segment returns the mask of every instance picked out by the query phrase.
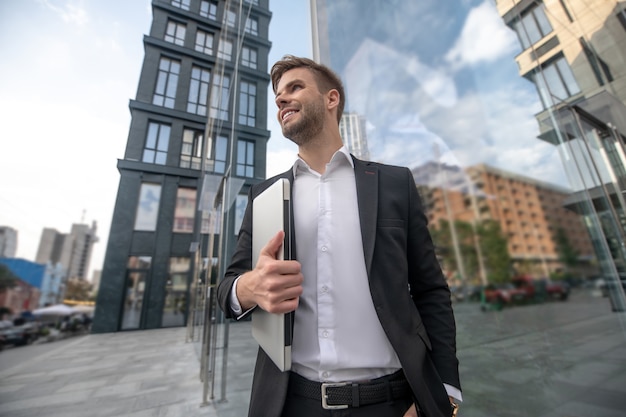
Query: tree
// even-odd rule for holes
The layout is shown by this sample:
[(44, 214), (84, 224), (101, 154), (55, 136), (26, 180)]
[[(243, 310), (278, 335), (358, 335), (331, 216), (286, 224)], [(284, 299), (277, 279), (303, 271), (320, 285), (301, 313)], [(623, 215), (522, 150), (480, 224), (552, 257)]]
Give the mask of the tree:
[(557, 228), (555, 236), (555, 240), (559, 261), (562, 262), (565, 267), (567, 276), (570, 272), (570, 270), (578, 265), (578, 256), (579, 254), (576, 249), (572, 246), (566, 233), (563, 228)]
[(79, 279), (69, 279), (66, 284), (65, 295), (65, 299), (73, 300), (78, 301), (87, 301), (91, 300), (91, 283), (85, 280)]
[(0, 293), (6, 290), (14, 287), (19, 279), (6, 265), (0, 263)]
[[(511, 277), (511, 260), (508, 250), (508, 241), (502, 233), (498, 222), (491, 220), (486, 220), (476, 224), (476, 230), (479, 240), (484, 266), (487, 272), (487, 280), (492, 283), (499, 283), (508, 282)], [(455, 221), (454, 225), (460, 252), (468, 279), (475, 282), (480, 282), (480, 274), (474, 229), (470, 222)], [(433, 230), (432, 234), (438, 253), (443, 258), (443, 267), (452, 270), (458, 270), (456, 258), (453, 246), (449, 224), (446, 220), (440, 220), (439, 227)]]
[(488, 271), (487, 276), (489, 282), (496, 283), (508, 282), (510, 278), (511, 259), (508, 250), (508, 242), (501, 230), (498, 222), (491, 220), (487, 220), (480, 223), (477, 227), (477, 232), (479, 236), (486, 270)]

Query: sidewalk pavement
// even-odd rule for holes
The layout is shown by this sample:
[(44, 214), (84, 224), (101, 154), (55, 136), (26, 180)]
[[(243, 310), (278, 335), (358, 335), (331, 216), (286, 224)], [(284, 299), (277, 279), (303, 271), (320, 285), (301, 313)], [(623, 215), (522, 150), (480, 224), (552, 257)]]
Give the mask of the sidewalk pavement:
[[(253, 370), (257, 347), (251, 336), (250, 321), (216, 326), (218, 338), (214, 346), (223, 347), (224, 330), (229, 329), (225, 396), (222, 392), (221, 375), (224, 349), (217, 350), (215, 366), (215, 382), (207, 394), (208, 403), (203, 405), (203, 385), (199, 377), (199, 342), (186, 342), (187, 329), (179, 328), (83, 335), (44, 344), (7, 349), (0, 354), (0, 416), (5, 417), (180, 417), (246, 417)], [(461, 417), (622, 417), (626, 408), (626, 313), (613, 313), (607, 300), (581, 293), (573, 295), (569, 301), (510, 308), (495, 312), (481, 312), (477, 303), (458, 303), (455, 307), (464, 401), (460, 413)]]
[[(203, 384), (200, 380), (199, 342), (186, 342), (186, 328), (177, 328), (99, 334), (81, 335), (55, 342), (6, 350), (0, 354), (0, 417), (85, 417), (125, 416), (132, 417), (236, 417), (246, 416), (250, 384), (257, 346), (251, 340), (249, 322), (230, 324), (230, 350), (228, 356), (228, 381), (226, 401), (222, 401), (220, 376), (222, 356), (221, 349), (217, 354), (214, 398), (203, 405)], [(30, 350), (36, 355), (15, 363), (5, 363), (17, 357), (27, 358)], [(223, 325), (218, 325), (218, 346), (222, 345)]]

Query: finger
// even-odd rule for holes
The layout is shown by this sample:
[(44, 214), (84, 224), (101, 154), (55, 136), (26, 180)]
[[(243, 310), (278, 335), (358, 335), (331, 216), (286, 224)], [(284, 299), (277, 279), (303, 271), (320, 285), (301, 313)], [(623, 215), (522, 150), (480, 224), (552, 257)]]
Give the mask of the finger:
[(273, 259), (278, 259), (277, 254), (279, 250), (283, 244), (284, 238), (284, 231), (278, 231), (260, 251), (260, 256), (267, 256)]

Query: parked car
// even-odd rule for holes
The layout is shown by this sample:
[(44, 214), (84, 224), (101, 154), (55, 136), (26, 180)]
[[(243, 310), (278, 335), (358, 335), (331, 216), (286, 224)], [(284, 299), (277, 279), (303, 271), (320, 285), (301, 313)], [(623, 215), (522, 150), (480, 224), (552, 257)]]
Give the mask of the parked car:
[(520, 301), (533, 301), (540, 302), (549, 299), (564, 301), (568, 299), (570, 292), (570, 288), (568, 284), (564, 282), (551, 281), (547, 279), (535, 279), (527, 275), (521, 275), (513, 278), (512, 281), (513, 285), (524, 294)]
[(501, 307), (507, 305), (522, 304), (534, 302), (542, 302), (551, 299), (565, 301), (569, 297), (570, 289), (566, 283), (554, 282), (544, 279), (535, 279), (527, 275), (522, 275), (514, 277), (509, 283), (496, 285), (492, 284), (485, 287), (483, 299), (483, 306), (489, 305)]
[(483, 291), (483, 304), (502, 306), (509, 304), (519, 297), (519, 291), (514, 287), (512, 283), (502, 283), (500, 284), (490, 284), (485, 287)]
[(31, 343), (37, 339), (39, 334), (39, 326), (37, 322), (33, 321), (27, 321), (22, 318), (18, 318), (13, 321), (12, 325), (1, 329), (0, 332), (4, 346), (10, 345), (17, 346), (22, 346)]

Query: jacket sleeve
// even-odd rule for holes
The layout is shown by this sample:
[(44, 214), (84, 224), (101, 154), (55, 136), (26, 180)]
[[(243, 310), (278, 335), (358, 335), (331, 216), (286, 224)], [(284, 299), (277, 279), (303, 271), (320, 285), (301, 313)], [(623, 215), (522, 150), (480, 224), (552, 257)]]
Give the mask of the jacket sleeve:
[(435, 253), (435, 248), (428, 227), (428, 222), (411, 172), (407, 169), (409, 177), (410, 215), (408, 235), (409, 273), (409, 280), (411, 296), (416, 307), (421, 317), (432, 345), (431, 358), (443, 382), (461, 389), (456, 352), (456, 328), (448, 286)]
[(217, 290), (217, 297), (220, 307), (225, 314), (226, 318), (235, 318), (235, 314), (230, 306), (230, 293), (235, 279), (242, 274), (252, 269), (252, 211), (253, 187), (251, 187), (248, 197), (248, 202), (240, 229), (236, 246), (232, 257), (224, 275), (223, 279), (219, 282)]

